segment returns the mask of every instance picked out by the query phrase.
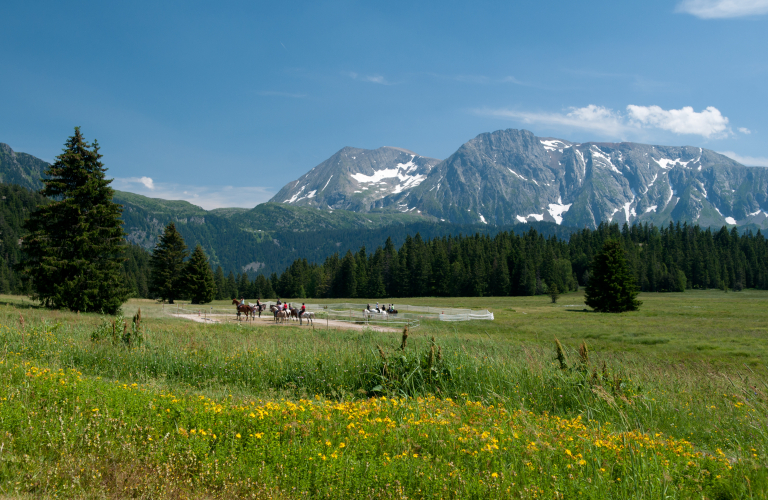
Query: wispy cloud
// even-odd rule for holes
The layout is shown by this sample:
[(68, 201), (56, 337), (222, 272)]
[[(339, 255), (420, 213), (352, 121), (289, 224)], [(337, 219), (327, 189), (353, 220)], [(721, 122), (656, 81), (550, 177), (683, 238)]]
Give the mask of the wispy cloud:
[(750, 130), (747, 128), (743, 127), (739, 127), (737, 130), (741, 133), (747, 135), (751, 134), (751, 130)]
[(475, 111), (479, 114), (516, 120), (529, 124), (538, 124), (590, 130), (600, 132), (613, 137), (622, 137), (627, 129), (626, 125), (618, 114), (611, 110), (600, 106), (590, 105), (583, 108), (572, 108), (566, 113), (542, 113), (521, 111), (506, 109), (495, 109), (483, 108)]
[(732, 18), (761, 15), (768, 13), (768, 0), (683, 0), (676, 6), (676, 11), (691, 14), (702, 19)]
[(257, 94), (261, 96), (275, 96), (279, 97), (300, 98), (304, 98), (308, 96), (306, 94), (298, 93), (292, 93), (280, 91), (258, 91)]
[(759, 157), (743, 156), (731, 151), (721, 151), (719, 153), (732, 159), (744, 165), (749, 166), (759, 166), (768, 167), (768, 158), (764, 157)]
[(371, 75), (361, 75), (355, 72), (350, 72), (346, 74), (352, 78), (356, 80), (366, 82), (379, 84), (384, 85), (394, 85), (394, 83), (388, 81), (382, 76), (377, 74)]
[(437, 78), (455, 81), (465, 83), (485, 85), (492, 84), (500, 84), (509, 83), (519, 85), (529, 85), (512, 76), (498, 77), (491, 77), (483, 75), (448, 75), (432, 73), (429, 73), (429, 75)]
[(170, 200), (184, 200), (208, 210), (216, 208), (235, 207), (251, 208), (270, 199), (275, 194), (269, 187), (247, 186), (199, 186), (170, 183), (158, 183), (147, 177), (115, 178), (112, 184), (113, 188), (155, 198)]
[(665, 110), (658, 106), (645, 106), (629, 105), (624, 113), (608, 108), (591, 104), (581, 108), (570, 108), (564, 113), (543, 113), (504, 109), (495, 109), (483, 108), (474, 111), (478, 114), (515, 120), (530, 124), (538, 124), (573, 129), (591, 130), (612, 137), (623, 138), (646, 129), (660, 129), (679, 134), (700, 135), (707, 138), (721, 137), (729, 134), (728, 121), (715, 107), (709, 107), (701, 112), (695, 112), (692, 107), (684, 107), (678, 110)]

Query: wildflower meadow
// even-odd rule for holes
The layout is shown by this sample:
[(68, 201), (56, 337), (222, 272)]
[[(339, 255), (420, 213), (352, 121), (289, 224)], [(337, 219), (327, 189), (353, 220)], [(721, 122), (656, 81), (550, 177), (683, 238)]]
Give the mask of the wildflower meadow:
[[(631, 349), (608, 343), (593, 325), (600, 315), (581, 316), (525, 299), (506, 313), (499, 311), (497, 324), (448, 325), (426, 322), (412, 331), (384, 332), (333, 330), (275, 326), (205, 325), (169, 318), (143, 303), (143, 316), (126, 307), (125, 318), (40, 310), (8, 299), (0, 308), (0, 496), (91, 498), (649, 498), (765, 498), (768, 490), (765, 365), (732, 353), (710, 358), (710, 353), (680, 345), (633, 344)], [(537, 315), (561, 318), (552, 332), (531, 332), (516, 321), (536, 323)], [(679, 309), (714, 307), (713, 297), (678, 294)], [(609, 317), (635, 329), (642, 339), (642, 313)], [(653, 311), (653, 301), (643, 297), (650, 322), (670, 304)], [(562, 335), (568, 331), (590, 330), (594, 337)], [(741, 328), (764, 324), (744, 317)], [(670, 314), (667, 321), (687, 322)], [(768, 301), (768, 293), (752, 298)]]

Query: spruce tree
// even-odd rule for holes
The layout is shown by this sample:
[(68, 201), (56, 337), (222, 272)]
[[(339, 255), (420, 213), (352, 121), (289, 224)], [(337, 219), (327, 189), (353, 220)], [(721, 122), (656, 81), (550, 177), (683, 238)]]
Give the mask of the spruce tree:
[(167, 225), (156, 246), (150, 260), (151, 273), (150, 280), (150, 292), (173, 305), (175, 299), (181, 298), (184, 293), (185, 284), (184, 273), (185, 269), (184, 260), (188, 254), (186, 246), (182, 237), (176, 228), (173, 222)]
[(601, 252), (596, 255), (592, 264), (591, 274), (585, 295), (585, 303), (596, 311), (601, 312), (620, 312), (637, 310), (642, 303), (636, 299), (638, 291), (635, 278), (626, 261), (623, 248), (618, 240), (607, 240), (604, 244)]
[(216, 290), (215, 297), (216, 300), (222, 300), (226, 298), (226, 279), (222, 267), (219, 265), (216, 270), (215, 277)]
[(106, 167), (101, 163), (98, 142), (88, 145), (77, 126), (74, 135), (67, 140), (64, 151), (45, 172), (44, 187), (40, 194), (55, 200), (34, 210), (23, 226), (30, 233), (24, 238), (22, 249), (25, 256), (19, 267), (31, 278), (32, 296), (47, 307), (62, 307), (77, 311), (101, 311), (108, 314), (116, 314), (129, 294), (120, 273), (126, 245), (121, 220), (122, 207), (112, 201), (114, 191), (109, 185), (112, 181), (105, 178)]
[(201, 246), (198, 243), (185, 267), (186, 292), (192, 303), (193, 304), (204, 304), (212, 301), (216, 291), (215, 279), (207, 258)]

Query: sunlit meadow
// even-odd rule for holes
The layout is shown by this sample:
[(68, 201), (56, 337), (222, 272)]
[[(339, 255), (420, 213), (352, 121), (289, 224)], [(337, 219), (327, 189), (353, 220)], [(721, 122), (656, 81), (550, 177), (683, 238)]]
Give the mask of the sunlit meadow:
[[(161, 307), (146, 301), (132, 301), (113, 325), (114, 318), (37, 309), (15, 297), (3, 297), (0, 312), (0, 495), (26, 497), (114, 498), (254, 497), (261, 498), (766, 498), (768, 440), (764, 352), (767, 293), (749, 291), (742, 294), (709, 292), (642, 296), (645, 303), (639, 312), (620, 315), (584, 313), (580, 294), (563, 295), (558, 305), (543, 297), (521, 298), (459, 299), (464, 306), (494, 310), (496, 321), (448, 324), (427, 321), (407, 334), (291, 326), (205, 325), (165, 316)], [(750, 347), (748, 357), (732, 346), (734, 340)], [(431, 299), (434, 305), (450, 306), (446, 299)], [(131, 321), (140, 306), (143, 320)], [(430, 299), (412, 299), (410, 303), (430, 303)]]

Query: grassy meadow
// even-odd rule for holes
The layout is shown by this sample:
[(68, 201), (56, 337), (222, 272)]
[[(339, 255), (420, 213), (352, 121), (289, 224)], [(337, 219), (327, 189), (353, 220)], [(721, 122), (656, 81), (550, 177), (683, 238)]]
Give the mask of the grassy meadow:
[[(205, 324), (169, 317), (160, 305), (148, 300), (132, 300), (123, 307), (127, 327), (99, 315), (42, 310), (22, 297), (0, 296), (0, 495), (12, 498), (232, 498), (768, 498), (768, 346), (768, 292), (748, 290), (743, 292), (693, 291), (676, 294), (641, 294), (641, 310), (620, 315), (585, 312), (582, 293), (563, 294), (555, 305), (546, 297), (393, 299), (387, 303), (491, 309), (496, 321), (449, 323), (424, 321), (404, 339), (401, 333), (325, 329), (319, 320), (314, 327)], [(135, 332), (130, 320), (140, 306), (142, 320)], [(563, 347), (558, 361), (555, 337)]]

